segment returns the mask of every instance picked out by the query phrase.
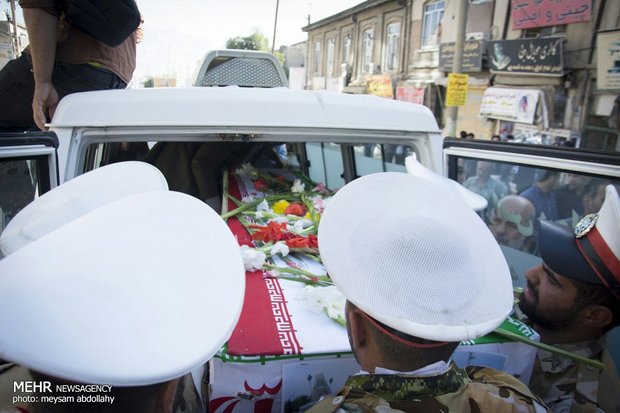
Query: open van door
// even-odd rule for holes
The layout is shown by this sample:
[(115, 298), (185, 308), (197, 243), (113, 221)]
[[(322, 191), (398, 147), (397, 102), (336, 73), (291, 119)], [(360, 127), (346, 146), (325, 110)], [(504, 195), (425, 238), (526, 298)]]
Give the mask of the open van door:
[[(497, 240), (508, 262), (515, 287), (525, 287), (524, 272), (541, 261), (537, 250), (537, 234), (534, 224), (526, 219), (519, 220), (514, 209), (508, 211), (505, 207), (508, 203), (501, 200), (509, 195), (526, 198), (533, 207), (537, 218), (551, 220), (573, 228), (582, 216), (599, 211), (604, 198), (604, 186), (611, 184), (620, 192), (620, 153), (550, 146), (456, 139), (444, 139), (444, 170), (450, 178), (485, 196), (490, 205), (480, 214)], [(609, 343), (608, 348), (617, 366), (620, 366), (620, 327), (608, 333)], [(482, 185), (479, 181), (490, 180), (490, 184)]]
[(22, 209), (34, 199), (58, 185), (58, 175), (57, 156), (58, 140), (54, 132), (36, 132), (27, 134), (19, 133), (0, 133), (0, 233), (11, 219)]

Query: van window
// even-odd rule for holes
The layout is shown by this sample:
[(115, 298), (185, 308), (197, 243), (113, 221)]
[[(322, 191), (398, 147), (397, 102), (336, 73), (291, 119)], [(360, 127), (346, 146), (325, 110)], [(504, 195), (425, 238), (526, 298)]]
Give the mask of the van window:
[[(210, 142), (181, 142), (177, 141), (159, 142), (150, 141), (118, 142), (98, 142), (90, 144), (83, 153), (84, 164), (83, 171), (88, 171), (115, 162), (134, 160), (147, 161), (159, 167), (169, 180), (176, 180), (183, 176), (193, 176), (197, 163), (207, 163), (209, 169), (216, 168), (219, 176), (223, 167), (232, 167), (246, 161), (253, 162), (254, 167), (275, 168), (284, 168), (305, 174), (312, 181), (323, 184), (331, 190), (336, 190), (345, 185), (346, 180), (373, 173), (388, 171), (406, 172), (405, 158), (415, 152), (414, 145), (379, 143), (344, 144), (333, 142), (304, 142), (290, 143), (254, 142), (250, 143), (214, 141)], [(173, 181), (171, 188), (183, 191), (195, 192), (195, 186), (187, 183), (175, 185)], [(204, 154), (210, 150), (212, 155)]]
[(41, 194), (49, 189), (49, 178), (43, 178), (39, 172), (40, 170), (39, 161), (44, 157), (35, 157), (30, 159), (22, 158), (0, 159), (0, 233), (14, 216), (22, 209)]
[(479, 213), (500, 245), (510, 267), (515, 286), (522, 288), (525, 284), (523, 273), (529, 268), (540, 263), (537, 241), (537, 219), (552, 221), (573, 228), (583, 216), (598, 212), (604, 199), (606, 185), (615, 185), (620, 192), (620, 179), (586, 174), (569, 171), (481, 159), (461, 157), (457, 159), (457, 180), (467, 188), (485, 197), (488, 202), (488, 207)]

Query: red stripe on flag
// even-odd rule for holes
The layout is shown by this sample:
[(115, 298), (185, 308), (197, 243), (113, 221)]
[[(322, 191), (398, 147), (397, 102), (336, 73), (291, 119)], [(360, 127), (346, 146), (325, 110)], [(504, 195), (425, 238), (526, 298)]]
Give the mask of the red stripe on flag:
[(283, 349), (280, 341), (276, 324), (271, 309), (270, 297), (261, 271), (246, 273), (246, 289), (245, 298), (240, 318), (227, 344), (227, 353), (231, 355), (283, 355)]

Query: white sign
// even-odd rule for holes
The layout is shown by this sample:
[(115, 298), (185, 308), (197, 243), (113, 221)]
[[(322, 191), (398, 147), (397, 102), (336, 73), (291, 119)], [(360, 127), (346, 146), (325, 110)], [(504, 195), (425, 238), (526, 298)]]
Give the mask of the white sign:
[(480, 116), (511, 121), (521, 123), (533, 124), (535, 120), (536, 110), (541, 94), (541, 90), (531, 89), (518, 89), (491, 87), (486, 90), (481, 103), (480, 112)]
[(620, 89), (620, 31), (598, 33), (597, 44), (597, 88), (603, 90), (615, 90)]

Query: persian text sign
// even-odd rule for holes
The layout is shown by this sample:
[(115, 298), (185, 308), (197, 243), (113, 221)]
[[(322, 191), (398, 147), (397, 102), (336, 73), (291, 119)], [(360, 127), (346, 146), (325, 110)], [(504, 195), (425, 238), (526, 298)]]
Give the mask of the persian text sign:
[(468, 86), (468, 75), (462, 74), (450, 73), (448, 76), (447, 90), (446, 97), (446, 106), (450, 107), (455, 106), (464, 106), (466, 101)]
[(560, 1), (554, 0), (511, 0), (511, 16), (514, 30), (569, 24), (589, 21), (591, 16), (591, 0), (564, 0)]
[(405, 85), (403, 86), (398, 86), (396, 93), (396, 99), (418, 104), (424, 104), (424, 93), (425, 89), (420, 87), (420, 88), (416, 87), (412, 85)]
[(539, 39), (525, 39), (494, 41), (489, 41), (487, 45), (490, 67), (492, 72), (498, 72), (522, 74), (531, 74), (561, 76), (563, 75), (563, 38), (541, 38)]
[[(472, 41), (465, 41), (463, 47), (463, 53), (461, 61), (461, 72), (480, 72), (482, 67), (483, 42), (478, 40), (474, 40)], [(452, 71), (455, 51), (455, 43), (443, 43), (440, 45), (439, 64), (441, 70), (448, 73)]]
[(597, 88), (603, 90), (615, 90), (620, 89), (620, 31), (611, 31), (597, 34)]
[(509, 88), (489, 87), (485, 92), (481, 103), (480, 112), (480, 116), (511, 121), (515, 122), (533, 124), (535, 119), (536, 110), (541, 91), (532, 89), (513, 89)]

